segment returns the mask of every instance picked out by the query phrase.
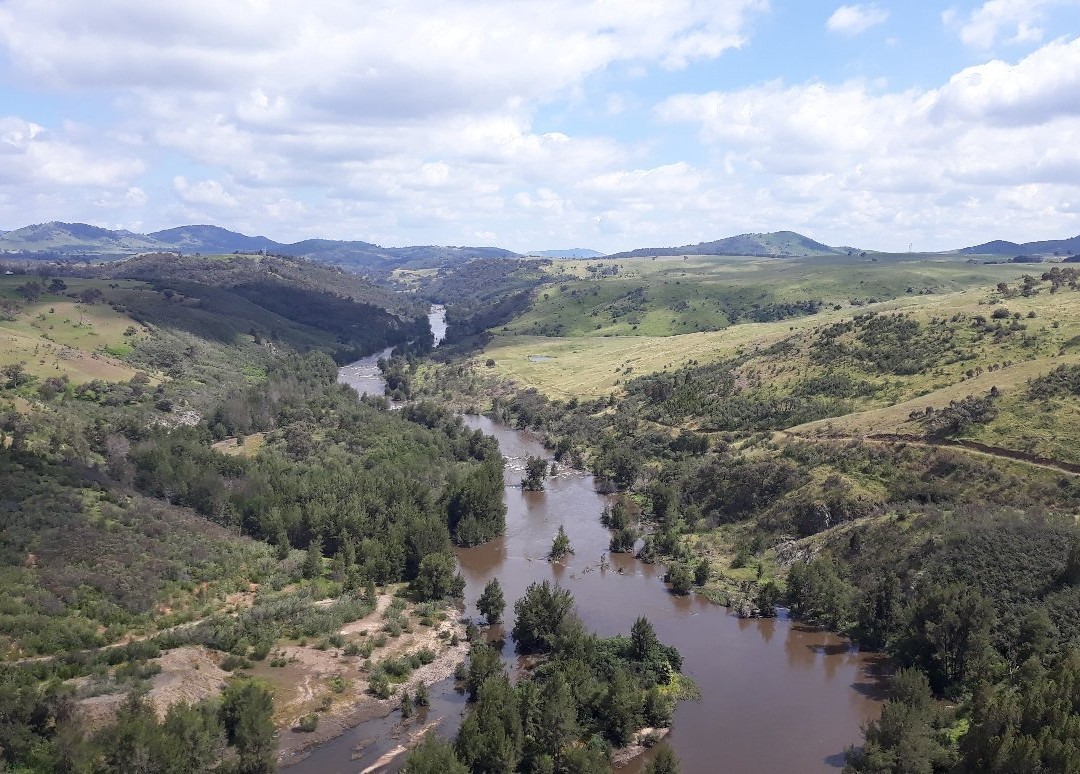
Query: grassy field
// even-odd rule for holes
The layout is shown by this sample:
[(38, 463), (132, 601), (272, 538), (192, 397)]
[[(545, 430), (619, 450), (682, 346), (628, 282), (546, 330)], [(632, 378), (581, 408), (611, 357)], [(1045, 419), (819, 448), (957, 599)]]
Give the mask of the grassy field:
[[(1050, 266), (984, 265), (953, 261), (901, 261), (843, 267), (843, 260), (820, 261), (824, 268), (818, 273), (809, 260), (795, 265), (760, 259), (645, 260), (620, 262), (620, 276), (572, 282), (563, 290), (548, 289), (524, 315), (499, 331), (474, 363), (476, 369), (523, 388), (535, 388), (551, 398), (590, 398), (620, 392), (627, 381), (650, 373), (679, 371), (739, 357), (733, 372), (744, 390), (764, 392), (779, 400), (810, 379), (839, 375), (868, 384), (867, 393), (851, 397), (849, 413), (790, 428), (802, 435), (856, 436), (878, 434), (924, 435), (927, 427), (911, 413), (946, 407), (969, 396), (982, 397), (995, 388), (997, 414), (991, 421), (970, 425), (952, 437), (1068, 462), (1080, 461), (1080, 396), (1032, 402), (1026, 398), (1028, 382), (1064, 364), (1080, 363), (1080, 292), (1065, 287), (1053, 294), (1045, 281), (1025, 295), (1018, 280), (1026, 274), (1039, 278)], [(888, 301), (829, 304), (817, 313), (768, 322), (744, 322), (717, 330), (674, 335), (636, 335), (612, 335), (608, 332), (584, 335), (585, 320), (595, 319), (571, 288), (596, 286), (598, 300), (629, 285), (649, 281), (670, 291), (673, 283), (696, 273), (703, 279), (683, 294), (704, 296), (719, 287), (753, 287), (754, 278), (768, 277), (768, 292), (784, 297), (803, 289), (849, 291), (870, 282), (895, 294)], [(868, 313), (903, 316), (921, 327), (911, 346), (920, 350), (925, 366), (893, 373), (847, 357), (822, 358), (820, 349), (828, 340), (845, 351), (865, 346), (865, 321), (838, 335), (832, 327)], [(579, 261), (558, 263), (550, 270), (581, 277), (597, 262)], [(559, 337), (528, 335), (535, 327), (549, 328), (556, 323), (572, 334)], [(925, 293), (908, 283), (920, 275)], [(767, 349), (778, 342), (790, 345), (781, 351)]]
[(909, 295), (861, 307), (829, 308), (813, 315), (765, 323), (743, 323), (715, 331), (668, 336), (627, 336), (549, 337), (508, 334), (499, 330), (478, 361), (495, 360), (494, 373), (525, 387), (533, 387), (552, 397), (586, 396), (591, 397), (612, 392), (629, 377), (680, 367), (692, 361), (703, 365), (743, 351), (751, 351), (800, 333), (809, 334), (829, 324), (849, 320), (856, 313), (867, 312), (918, 311), (924, 315), (952, 313), (957, 310), (978, 307), (978, 294), (973, 289), (941, 295)]
[(608, 336), (667, 336), (722, 329), (736, 322), (778, 319), (798, 315), (786, 306), (814, 301), (830, 306), (857, 306), (907, 295), (938, 294), (1015, 279), (1038, 269), (1012, 264), (982, 264), (936, 256), (883, 254), (871, 257), (839, 256), (795, 259), (767, 259), (747, 257), (688, 256), (684, 258), (652, 258), (615, 261), (556, 261), (546, 270), (555, 282), (537, 291), (530, 309), (506, 326), (506, 333), (579, 337)]
[[(65, 375), (75, 384), (98, 379), (117, 381), (130, 379), (137, 371), (123, 362), (122, 358), (131, 351), (133, 341), (143, 333), (141, 326), (128, 316), (114, 310), (106, 303), (85, 304), (68, 297), (69, 293), (78, 293), (92, 287), (106, 292), (111, 290), (106, 281), (66, 279), (67, 289), (60, 294), (42, 294), (35, 302), (28, 302), (14, 290), (31, 278), (23, 276), (0, 276), (0, 298), (14, 300), (20, 308), (13, 320), (0, 320), (0, 366), (22, 362), (28, 372), (41, 378)], [(133, 289), (143, 287), (142, 283), (124, 282), (111, 284)]]

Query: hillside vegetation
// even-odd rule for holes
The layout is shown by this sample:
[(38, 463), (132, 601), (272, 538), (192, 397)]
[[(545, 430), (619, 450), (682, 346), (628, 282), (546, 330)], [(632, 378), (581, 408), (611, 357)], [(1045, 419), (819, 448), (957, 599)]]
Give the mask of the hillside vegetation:
[[(336, 362), (398, 344), (422, 350), (431, 340), (422, 309), (359, 278), (293, 258), (148, 256), (103, 268), (42, 266), (40, 273), (5, 276), (0, 284), (0, 468), (5, 516), (0, 546), (0, 768), (31, 771), (206, 770), (222, 765), (244, 771), (270, 771), (276, 758), (275, 723), (287, 728), (299, 719), (275, 709), (272, 690), (294, 697), (304, 680), (319, 679), (306, 713), (341, 711), (333, 697), (346, 691), (357, 701), (379, 702), (389, 672), (373, 667), (349, 671), (351, 686), (316, 667), (323, 650), (360, 655), (362, 642), (349, 625), (375, 613), (378, 583), (399, 593), (386, 633), (364, 653), (397, 665), (404, 652), (397, 639), (423, 624), (432, 633), (416, 664), (457, 657), (444, 607), (462, 591), (450, 548), (485, 541), (503, 531), (502, 461), (494, 442), (433, 405), (392, 412), (382, 398), (361, 402), (353, 389), (338, 384)], [(219, 452), (227, 442), (244, 454)]]
[[(643, 512), (640, 530), (620, 503), (604, 515), (614, 550), (665, 563), (672, 593), (700, 592), (746, 615), (772, 615), (781, 604), (801, 619), (833, 628), (888, 653), (904, 670), (881, 719), (867, 726), (865, 748), (848, 754), (848, 771), (1063, 771), (1078, 763), (1076, 751), (1057, 736), (1043, 734), (1014, 713), (1038, 711), (1020, 696), (1031, 690), (1053, 702), (1080, 699), (1064, 682), (1074, 673), (1080, 638), (1080, 532), (1074, 516), (1080, 506), (1080, 351), (1080, 273), (1070, 264), (986, 264), (934, 257), (856, 256), (784, 262), (743, 259), (642, 259), (556, 264), (526, 310), (494, 330), (484, 353), (438, 366), (415, 363), (397, 374), (410, 388), (539, 432), (560, 462), (590, 468), (604, 491), (622, 491)], [(716, 328), (680, 335), (684, 322)], [(954, 701), (947, 711), (932, 701), (935, 694)]]

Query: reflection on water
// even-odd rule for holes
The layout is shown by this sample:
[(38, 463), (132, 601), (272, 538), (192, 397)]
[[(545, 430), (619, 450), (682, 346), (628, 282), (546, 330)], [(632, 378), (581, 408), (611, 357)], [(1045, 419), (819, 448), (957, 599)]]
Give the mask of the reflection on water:
[[(843, 764), (843, 749), (859, 740), (861, 724), (878, 713), (884, 690), (882, 658), (858, 652), (850, 643), (834, 635), (781, 618), (762, 620), (738, 619), (699, 596), (675, 597), (661, 583), (662, 569), (625, 555), (607, 556), (610, 534), (598, 521), (607, 500), (595, 492), (591, 476), (564, 468), (546, 483), (545, 492), (523, 492), (518, 486), (525, 457), (547, 453), (530, 435), (504, 427), (484, 417), (466, 417), (466, 424), (496, 437), (509, 464), (507, 470), (507, 534), (484, 545), (457, 550), (460, 569), (467, 582), (465, 615), (480, 620), (474, 602), (489, 579), (498, 576), (508, 600), (520, 598), (530, 582), (556, 580), (573, 592), (579, 614), (590, 629), (604, 636), (628, 632), (637, 615), (648, 616), (662, 641), (677, 646), (685, 658), (684, 669), (701, 687), (702, 700), (680, 703), (668, 742), (680, 757), (683, 772), (801, 772), (834, 771)], [(396, 712), (391, 718), (370, 722), (323, 746), (290, 772), (359, 772), (398, 742), (382, 740), (401, 721)], [(434, 687), (431, 717), (440, 717), (439, 732), (450, 737), (460, 722), (462, 703), (449, 680)], [(562, 565), (552, 565), (544, 559), (559, 525), (564, 527), (576, 552)], [(517, 664), (509, 639), (501, 655), (512, 670)], [(639, 759), (622, 771), (632, 773), (642, 771), (646, 759)], [(377, 740), (358, 754), (355, 746), (370, 738)], [(513, 623), (512, 605), (502, 631), (508, 632)], [(600, 568), (600, 557), (609, 559), (608, 570)]]

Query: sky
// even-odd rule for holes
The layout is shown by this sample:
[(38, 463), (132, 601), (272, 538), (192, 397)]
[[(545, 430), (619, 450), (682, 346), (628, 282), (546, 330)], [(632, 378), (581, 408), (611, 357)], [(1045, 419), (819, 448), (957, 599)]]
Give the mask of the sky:
[(608, 252), (638, 247), (684, 245), (741, 233), (791, 229), (826, 243), (889, 250), (941, 250), (1002, 238), (1023, 241), (1080, 235), (1080, 0), (982, 0), (852, 3), (788, 0), (159, 0), (0, 0), (0, 231), (57, 219), (146, 232), (188, 223), (209, 223), (286, 242), (315, 237), (364, 240), (390, 246), (417, 244), (496, 245), (519, 251), (582, 246)]

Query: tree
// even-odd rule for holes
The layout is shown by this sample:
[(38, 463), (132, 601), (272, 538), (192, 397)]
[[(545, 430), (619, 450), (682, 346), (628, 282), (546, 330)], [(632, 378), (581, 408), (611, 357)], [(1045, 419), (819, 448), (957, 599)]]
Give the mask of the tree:
[(637, 537), (636, 532), (631, 528), (627, 527), (614, 532), (609, 543), (609, 550), (614, 553), (631, 553), (633, 552)]
[(414, 709), (413, 703), (408, 691), (405, 689), (402, 693), (400, 704), (400, 710), (403, 718), (409, 718), (413, 715)]
[(206, 771), (219, 758), (225, 742), (224, 729), (213, 702), (205, 701), (195, 705), (179, 702), (170, 706), (162, 726), (168, 741), (168, 756), (176, 770), (186, 772)]
[(498, 652), (492, 647), (483, 643), (478, 643), (470, 649), (468, 670), (466, 680), (466, 687), (469, 701), (476, 701), (481, 687), (489, 678), (502, 674), (503, 666)]
[(534, 456), (528, 456), (526, 463), (526, 474), (521, 484), (523, 489), (529, 491), (541, 491), (544, 487), (544, 482), (548, 469), (547, 463), (542, 457)]
[(456, 567), (454, 559), (451, 555), (439, 553), (425, 555), (421, 561), (417, 577), (413, 580), (412, 587), (416, 595), (421, 601), (443, 599), (449, 597), (458, 597), (463, 593), (465, 584), (463, 577), (456, 573)]
[(485, 617), (489, 624), (496, 624), (500, 622), (506, 604), (502, 589), (497, 578), (493, 578), (485, 587), (477, 602), (478, 609)]
[(691, 572), (685, 565), (680, 564), (676, 564), (669, 567), (666, 575), (666, 579), (670, 586), (672, 593), (679, 595), (688, 595), (693, 585), (693, 576)]
[(904, 612), (905, 621), (890, 648), (903, 662), (924, 669), (933, 690), (942, 691), (953, 684), (988, 673), (993, 659), (992, 636), (995, 620), (994, 608), (979, 592), (958, 583), (939, 585), (930, 581)]
[(554, 539), (548, 556), (549, 560), (558, 561), (570, 554), (574, 553), (568, 537), (563, 526), (560, 525), (556, 536)]
[(417, 686), (414, 701), (415, 706), (420, 707), (425, 707), (430, 706), (430, 696), (429, 691), (425, 683), (421, 681)]
[(29, 381), (29, 377), (25, 369), (25, 363), (21, 362), (15, 362), (7, 365), (0, 371), (8, 380), (7, 387), (16, 389), (21, 385)]
[(695, 566), (694, 573), (694, 581), (697, 586), (704, 586), (707, 582), (710, 576), (711, 568), (707, 558), (702, 558), (700, 562)]
[(321, 535), (315, 535), (310, 542), (302, 568), (302, 573), (305, 578), (314, 579), (322, 577), (323, 573), (323, 559), (322, 540)]
[(533, 583), (528, 587), (524, 596), (515, 603), (515, 623), (511, 635), (519, 651), (526, 653), (541, 652), (551, 649), (559, 633), (563, 631), (568, 619), (572, 617), (573, 598), (570, 592), (545, 580), (541, 583)]
[(262, 682), (252, 679), (235, 679), (227, 685), (223, 695), (220, 714), (229, 741), (237, 750), (239, 771), (245, 774), (259, 774), (274, 771), (276, 746), (274, 725), (272, 720), (273, 708), (273, 698), (271, 692)]
[(925, 674), (916, 669), (901, 669), (894, 675), (891, 698), (885, 705), (879, 718), (868, 723), (864, 730), (865, 742), (862, 750), (849, 749), (846, 754), (847, 763), (844, 770), (848, 774), (895, 772), (902, 774), (930, 774), (947, 769), (952, 762), (952, 753), (939, 729), (941, 719), (935, 708), (929, 682)]
[(649, 658), (653, 651), (660, 642), (650, 621), (645, 616), (639, 616), (631, 628), (631, 642), (633, 659), (637, 661), (644, 661)]
[(563, 750), (574, 742), (580, 734), (580, 728), (577, 721), (577, 708), (569, 685), (562, 672), (556, 671), (545, 683), (542, 690), (538, 732), (540, 749), (558, 763)]
[(678, 774), (679, 768), (677, 756), (669, 746), (666, 744), (658, 748), (657, 752), (653, 760), (646, 767), (645, 774)]
[(487, 679), (480, 688), (475, 708), (462, 724), (457, 741), (457, 752), (459, 757), (473, 772), (518, 772), (523, 742), (523, 729), (520, 716), (517, 696), (505, 673)]
[(636, 730), (642, 726), (642, 697), (626, 669), (618, 668), (607, 686), (607, 694), (601, 706), (601, 711), (605, 726), (605, 735), (612, 744), (620, 747), (629, 744)]
[(439, 737), (432, 729), (426, 733), (420, 743), (409, 752), (402, 770), (403, 774), (468, 774), (469, 769), (456, 758), (453, 746), (450, 742)]
[(456, 545), (468, 546), (477, 545), (505, 532), (504, 476), (501, 461), (489, 461), (479, 466), (463, 478), (449, 484), (445, 498), (447, 524)]
[(79, 297), (81, 302), (88, 305), (92, 305), (99, 301), (103, 298), (103, 294), (101, 290), (92, 286), (91, 288), (87, 288), (80, 292)]
[(44, 289), (42, 285), (35, 281), (30, 281), (15, 288), (16, 292), (23, 296), (27, 301), (32, 303), (37, 301)]

